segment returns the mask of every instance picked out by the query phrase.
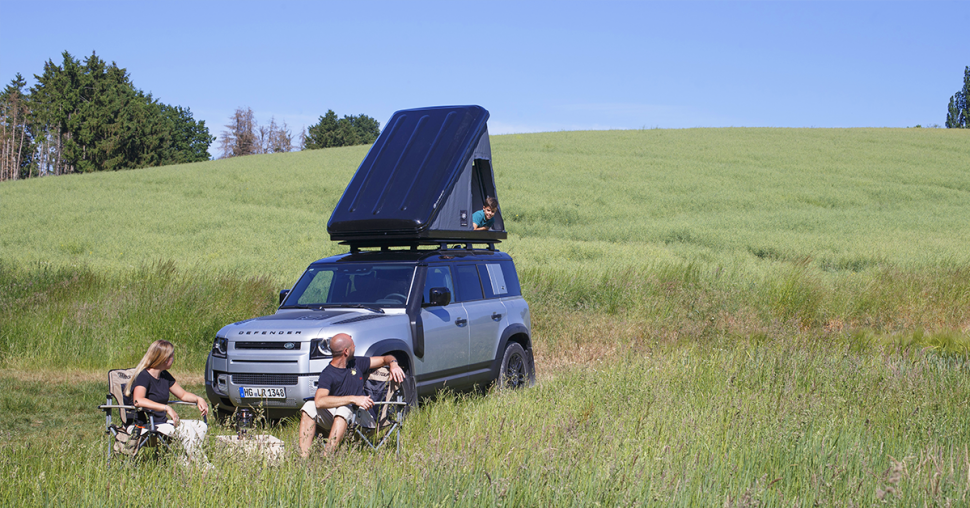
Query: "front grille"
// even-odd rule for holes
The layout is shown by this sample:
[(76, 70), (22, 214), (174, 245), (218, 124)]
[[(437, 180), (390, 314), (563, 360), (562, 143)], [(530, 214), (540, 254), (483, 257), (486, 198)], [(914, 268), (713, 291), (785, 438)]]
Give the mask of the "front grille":
[(241, 374), (232, 374), (232, 383), (236, 385), (271, 385), (294, 386), (298, 384), (299, 378), (298, 374), (252, 374), (245, 373)]
[[(266, 350), (287, 350), (296, 351), (301, 349), (301, 342), (286, 341), (288, 342), (235, 342), (235, 349)], [(287, 348), (287, 344), (291, 344), (291, 347)]]

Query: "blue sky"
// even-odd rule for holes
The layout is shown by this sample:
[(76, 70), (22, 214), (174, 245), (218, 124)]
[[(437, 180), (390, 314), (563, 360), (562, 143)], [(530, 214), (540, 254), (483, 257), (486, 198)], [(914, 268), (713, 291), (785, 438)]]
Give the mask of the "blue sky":
[(498, 1), (393, 2), (257, 1), (0, 1), (0, 80), (5, 87), (18, 71), (32, 84), (48, 58), (59, 64), (63, 50), (82, 60), (92, 52), (127, 69), (134, 85), (168, 104), (187, 107), (218, 136), (236, 107), (251, 107), (261, 124), (285, 121), (295, 134), (332, 108), (339, 116), (365, 113), (383, 124), (398, 109), (445, 104), (478, 104), (489, 110), (492, 134), (564, 130), (717, 127), (903, 127), (944, 123), (948, 99), (962, 86), (963, 70), (970, 62), (970, 2), (652, 2), (642, 1), (556, 2)]

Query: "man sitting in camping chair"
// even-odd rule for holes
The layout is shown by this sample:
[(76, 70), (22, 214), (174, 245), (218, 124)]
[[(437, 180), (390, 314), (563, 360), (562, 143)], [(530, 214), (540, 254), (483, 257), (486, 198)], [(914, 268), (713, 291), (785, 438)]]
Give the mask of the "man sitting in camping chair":
[(402, 383), (405, 376), (396, 359), (393, 355), (373, 357), (354, 357), (355, 347), (352, 336), (340, 332), (331, 339), (330, 346), (333, 358), (320, 374), (314, 399), (305, 403), (301, 411), (300, 436), (300, 452), (302, 457), (308, 456), (318, 426), (330, 432), (325, 454), (335, 451), (350, 424), (355, 422), (355, 407), (368, 411), (375, 405), (375, 401), (365, 394), (364, 383), (370, 371), (389, 365), (391, 381)]

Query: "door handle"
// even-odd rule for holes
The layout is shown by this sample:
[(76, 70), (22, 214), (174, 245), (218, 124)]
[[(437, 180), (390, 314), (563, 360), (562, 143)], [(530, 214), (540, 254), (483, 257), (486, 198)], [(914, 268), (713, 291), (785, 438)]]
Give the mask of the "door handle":
[(467, 323), (467, 319), (463, 318), (458, 318), (455, 320), (455, 324), (460, 327), (462, 327), (466, 325)]
[(493, 312), (491, 316), (492, 319), (496, 321), (500, 321), (502, 317), (502, 314), (497, 313)]

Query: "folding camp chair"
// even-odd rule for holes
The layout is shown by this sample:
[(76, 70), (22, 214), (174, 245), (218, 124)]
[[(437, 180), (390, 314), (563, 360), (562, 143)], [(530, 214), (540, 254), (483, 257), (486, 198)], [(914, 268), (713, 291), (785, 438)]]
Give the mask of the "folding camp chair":
[[(372, 449), (377, 451), (394, 435), (397, 450), (400, 450), (400, 432), (405, 418), (410, 409), (417, 405), (415, 380), (409, 375), (401, 384), (390, 379), (390, 371), (386, 366), (370, 373), (364, 387), (365, 394), (375, 401), (374, 405), (369, 411), (356, 406), (348, 425), (348, 432), (352, 431), (358, 436)], [(311, 396), (305, 400), (314, 400)]]
[[(136, 369), (112, 369), (108, 374), (108, 391), (105, 404), (99, 405), (98, 409), (104, 411), (106, 419), (105, 428), (105, 433), (111, 436), (108, 446), (107, 459), (110, 464), (112, 451), (134, 459), (144, 447), (162, 447), (167, 449), (171, 441), (170, 437), (157, 430), (152, 413), (134, 406), (124, 392)], [(135, 423), (135, 416), (138, 412), (144, 414), (148, 425), (139, 425)], [(117, 409), (120, 425), (112, 422), (112, 411)], [(169, 401), (169, 405), (175, 404), (194, 405), (183, 401)]]
[[(373, 450), (378, 450), (394, 435), (396, 450), (400, 451), (400, 431), (407, 413), (416, 403), (416, 385), (413, 377), (407, 376), (402, 383), (392, 381), (388, 367), (383, 367), (372, 372), (365, 382), (365, 392), (375, 403), (371, 409), (367, 410), (357, 407), (354, 414), (354, 422), (348, 422), (358, 436)], [(413, 400), (408, 400), (409, 395)]]

